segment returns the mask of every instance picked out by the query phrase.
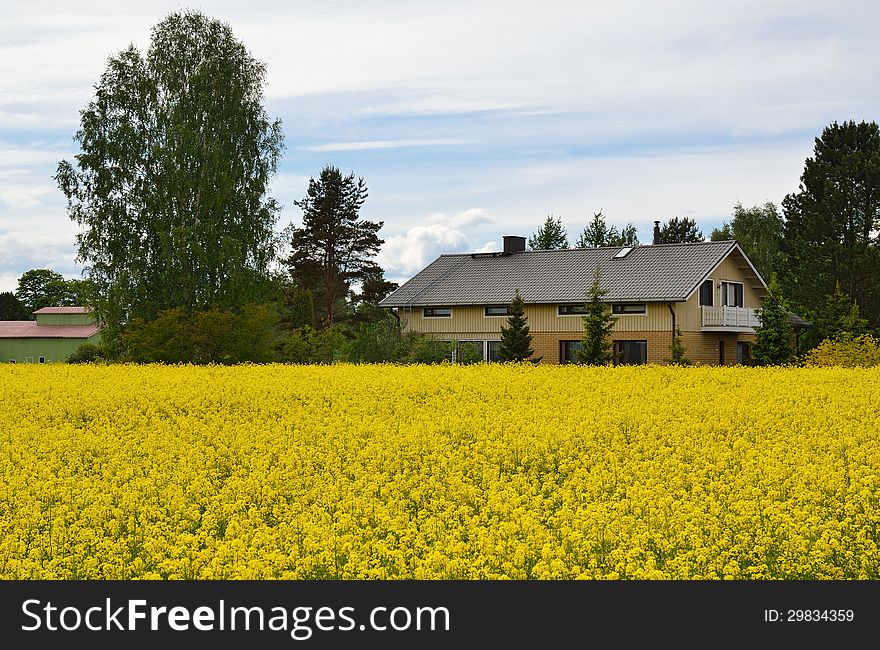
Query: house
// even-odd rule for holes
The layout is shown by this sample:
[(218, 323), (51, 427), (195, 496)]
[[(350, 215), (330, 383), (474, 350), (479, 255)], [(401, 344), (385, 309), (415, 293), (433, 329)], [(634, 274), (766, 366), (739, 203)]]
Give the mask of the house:
[(85, 307), (45, 307), (34, 312), (36, 321), (0, 321), (0, 362), (23, 363), (45, 363), (53, 361), (65, 361), (68, 356), (84, 344), (98, 345), (101, 338), (101, 325), (96, 319), (92, 310)]
[(597, 265), (601, 269), (600, 285), (616, 319), (612, 335), (615, 361), (624, 364), (662, 363), (669, 358), (674, 328), (680, 327), (687, 357), (696, 363), (729, 365), (748, 359), (759, 321), (758, 314), (767, 291), (766, 283), (736, 241), (725, 241), (575, 249), (526, 251), (525, 237), (507, 236), (502, 252), (442, 255), (379, 303), (394, 310), (404, 328), (477, 347), (485, 360), (496, 360), (501, 328), (507, 323), (508, 306), (517, 288), (524, 299), (535, 355), (550, 363), (572, 363), (583, 335), (582, 315), (588, 288), (592, 285)]

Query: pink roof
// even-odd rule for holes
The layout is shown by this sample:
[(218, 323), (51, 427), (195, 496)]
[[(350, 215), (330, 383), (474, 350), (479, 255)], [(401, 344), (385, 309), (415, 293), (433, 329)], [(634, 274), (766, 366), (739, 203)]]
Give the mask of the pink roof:
[(101, 326), (98, 322), (86, 325), (39, 325), (34, 321), (0, 321), (0, 338), (87, 338), (99, 331)]
[(32, 313), (37, 314), (80, 314), (91, 313), (92, 309), (88, 307), (78, 306), (71, 306), (69, 307), (44, 307)]

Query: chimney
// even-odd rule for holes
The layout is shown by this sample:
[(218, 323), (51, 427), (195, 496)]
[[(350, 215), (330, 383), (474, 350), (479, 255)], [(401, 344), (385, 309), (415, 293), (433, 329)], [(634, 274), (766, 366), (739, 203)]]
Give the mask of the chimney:
[(659, 244), (660, 242), (661, 229), (660, 228), (660, 221), (654, 221), (653, 236), (653, 244)]
[(503, 253), (508, 254), (519, 252), (524, 252), (526, 249), (526, 238), (519, 236), (503, 236)]

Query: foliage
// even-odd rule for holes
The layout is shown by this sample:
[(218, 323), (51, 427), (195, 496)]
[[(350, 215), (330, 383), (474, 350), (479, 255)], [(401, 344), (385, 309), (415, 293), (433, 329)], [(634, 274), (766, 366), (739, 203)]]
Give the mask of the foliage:
[(880, 340), (870, 335), (860, 335), (856, 336), (844, 335), (834, 339), (826, 339), (806, 354), (805, 361), (806, 366), (829, 367), (869, 367), (880, 366)]
[(286, 362), (298, 364), (329, 364), (342, 360), (343, 354), (342, 350), (346, 344), (346, 338), (338, 324), (323, 329), (319, 331), (310, 326), (306, 326), (296, 329), (284, 340), (281, 350), (281, 359)]
[(360, 292), (354, 295), (352, 300), (355, 305), (372, 304), (377, 304), (386, 297), (393, 291), (398, 288), (398, 284), (385, 279), (383, 271), (377, 268), (375, 271), (365, 276), (362, 280), (360, 288)]
[(386, 365), (187, 367), (153, 366), (0, 366), (1, 491), (4, 495), (0, 541), (0, 579), (724, 579), (880, 579), (878, 476), (880, 472), (880, 435), (875, 397), (880, 391), (877, 369), (814, 368), (718, 368), (541, 366), (494, 364), (393, 367)]
[(834, 292), (826, 296), (820, 308), (815, 310), (814, 326), (809, 333), (813, 341), (822, 341), (826, 339), (834, 339), (844, 336), (857, 336), (868, 333), (867, 320), (860, 316), (858, 304), (852, 301), (851, 297), (843, 291), (837, 282)]
[(667, 360), (667, 364), (681, 366), (691, 365), (692, 361), (686, 357), (686, 349), (683, 343), (683, 337), (680, 327), (677, 323), (670, 348), (670, 359)]
[(703, 232), (699, 230), (695, 221), (688, 217), (683, 218), (673, 217), (663, 224), (660, 230), (659, 244), (699, 242), (704, 241)]
[(364, 363), (403, 362), (409, 357), (412, 347), (412, 337), (402, 333), (396, 318), (386, 310), (380, 310), (382, 315), (376, 314), (357, 325), (352, 334), (352, 338), (344, 345), (344, 358), (351, 363)]
[(569, 247), (567, 233), (563, 225), (561, 217), (554, 219), (552, 215), (548, 215), (543, 224), (528, 240), (528, 245), (531, 250), (546, 250), (565, 249)]
[(382, 270), (371, 258), (377, 253), (383, 241), (377, 234), (384, 223), (360, 219), (360, 210), (368, 194), (363, 177), (356, 180), (353, 172), (344, 177), (338, 168), (328, 165), (323, 168), (318, 179), (310, 178), (307, 194), (302, 200), (293, 202), (303, 210), (302, 227), (298, 228), (291, 225), (285, 232), (290, 242), (291, 254), (285, 261), (292, 279), (298, 286), (312, 291), (320, 314), (320, 321), (323, 326), (331, 326), (337, 319), (338, 303), (349, 295), (353, 282), (362, 282), (377, 295), (388, 288), (382, 279)]
[(507, 325), (501, 327), (501, 340), (498, 351), (499, 359), (503, 362), (518, 362), (530, 360), (536, 363), (540, 361), (541, 357), (533, 358), (534, 351), (531, 346), (532, 338), (525, 313), (525, 305), (519, 290), (517, 289), (510, 305)]
[(601, 210), (595, 213), (591, 221), (583, 230), (576, 243), (576, 248), (583, 248), (609, 246), (635, 246), (639, 244), (636, 227), (630, 222), (619, 231), (615, 225), (608, 228)]
[(619, 232), (616, 226), (612, 225), (609, 231), (608, 237), (604, 246), (612, 246), (633, 247), (639, 245), (636, 227), (631, 223), (626, 224)]
[(733, 219), (729, 222), (725, 222), (720, 229), (712, 229), (711, 241), (736, 240), (764, 278), (769, 278), (772, 273), (780, 268), (780, 251), (784, 222), (776, 205), (771, 202), (745, 209), (739, 201), (734, 207)]
[(15, 296), (22, 306), (26, 314), (22, 320), (30, 319), (33, 312), (45, 307), (70, 306), (91, 306), (93, 302), (93, 285), (87, 280), (64, 280), (63, 276), (49, 269), (32, 269), (24, 273), (19, 279)]
[(783, 204), (785, 219), (782, 247), (786, 263), (783, 285), (795, 308), (806, 315), (815, 317), (838, 283), (842, 291), (855, 303), (871, 329), (880, 326), (880, 243), (876, 234), (880, 227), (880, 130), (875, 122), (834, 122), (815, 140), (814, 155), (806, 159), (798, 193), (786, 195)]
[(66, 358), (66, 362), (70, 364), (95, 363), (108, 361), (107, 352), (100, 347), (93, 344), (84, 344)]
[(0, 295), (0, 321), (21, 321), (30, 319), (31, 315), (27, 310), (22, 302), (18, 300), (12, 292), (2, 292)]
[(100, 298), (99, 309), (113, 337), (129, 319), (150, 320), (164, 310), (177, 309), (187, 312), (235, 308), (260, 299), (266, 289), (267, 269), (273, 255), (272, 240), (278, 206), (266, 193), (284, 144), (279, 121), (270, 121), (262, 105), (266, 68), (253, 58), (227, 25), (195, 12), (172, 13), (153, 28), (146, 57), (133, 45), (111, 58), (95, 89), (95, 97), (81, 113), (81, 127), (75, 137), (82, 150), (74, 162), (60, 161), (55, 179), (68, 201), (68, 215), (82, 227), (77, 239), (79, 260), (86, 262)]
[(789, 312), (782, 297), (776, 274), (772, 274), (768, 288), (768, 292), (763, 301), (763, 308), (759, 314), (760, 326), (756, 330), (756, 342), (753, 348), (753, 360), (756, 365), (781, 365), (790, 362), (793, 354), (792, 341), (792, 327), (789, 322)]
[(124, 360), (145, 363), (233, 364), (246, 362), (265, 363), (275, 360), (277, 313), (268, 305), (250, 303), (235, 311), (215, 309), (188, 314), (182, 307), (161, 311), (155, 319), (148, 321), (136, 318), (122, 331), (118, 338), (120, 356)]
[(575, 351), (577, 362), (581, 364), (594, 365), (607, 365), (613, 361), (613, 347), (610, 337), (616, 318), (612, 315), (610, 306), (601, 300), (608, 292), (600, 288), (600, 269), (597, 265), (593, 283), (587, 292), (583, 321), (584, 331), (581, 348)]

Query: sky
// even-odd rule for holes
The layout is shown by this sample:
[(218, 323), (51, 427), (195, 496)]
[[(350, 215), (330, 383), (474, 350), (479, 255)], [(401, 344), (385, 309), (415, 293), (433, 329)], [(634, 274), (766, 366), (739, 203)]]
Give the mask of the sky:
[(152, 27), (172, 10), (195, 9), (227, 22), (253, 55), (267, 66), (266, 111), (283, 122), (286, 150), (270, 192), (283, 205), (277, 230), (301, 220), (295, 205), (326, 163), (363, 177), (370, 191), (361, 217), (384, 223), (379, 261), (390, 280), (405, 281), (441, 253), (498, 250), (504, 235), (531, 235), (549, 214), (562, 219), (572, 243), (595, 212), (601, 210), (610, 225), (636, 224), (641, 242), (650, 243), (653, 220), (692, 217), (707, 235), (729, 217), (735, 204), (777, 203), (797, 189), (803, 166), (823, 128), (834, 121), (878, 119), (880, 42), (876, 37), (880, 6), (875, 0), (789, 0), (559, 2), (374, 0), (172, 2), (0, 0), (0, 291), (14, 290), (24, 270), (48, 267), (71, 279), (83, 273), (74, 248), (78, 226), (67, 217), (65, 200), (52, 178), (59, 162), (78, 153), (74, 134), (108, 58), (132, 43), (145, 52)]

